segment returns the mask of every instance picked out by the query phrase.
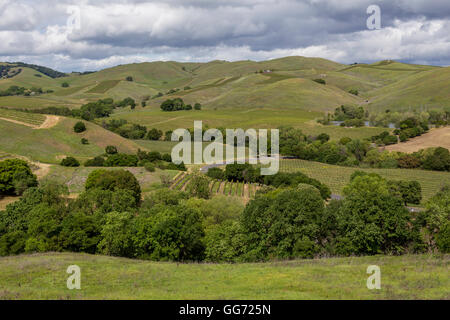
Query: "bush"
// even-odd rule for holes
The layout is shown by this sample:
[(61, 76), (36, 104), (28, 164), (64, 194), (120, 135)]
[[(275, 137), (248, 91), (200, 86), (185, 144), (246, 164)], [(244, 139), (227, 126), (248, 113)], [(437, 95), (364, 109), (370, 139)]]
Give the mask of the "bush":
[(202, 108), (201, 104), (200, 103), (196, 103), (194, 106), (194, 109), (197, 110), (201, 110)]
[(109, 145), (111, 146), (107, 146), (105, 149), (105, 152), (110, 155), (113, 155), (118, 153), (117, 147), (113, 146)]
[(144, 168), (149, 172), (155, 172), (155, 167), (152, 163), (148, 162), (147, 161), (144, 165)]
[(356, 89), (351, 89), (350, 88), (349, 93), (357, 96), (359, 95), (359, 91)]
[(68, 88), (70, 86), (69, 83), (65, 82), (64, 82), (60, 85), (64, 88)]
[(326, 83), (327, 82), (323, 79), (314, 79), (313, 81), (320, 84), (325, 85)]
[(89, 144), (89, 140), (85, 138), (82, 138), (81, 140), (81, 144), (86, 145), (88, 145)]
[(106, 160), (104, 164), (107, 167), (136, 167), (138, 164), (138, 158), (136, 155), (132, 155), (117, 153), (119, 154), (114, 154), (109, 156)]
[(62, 160), (60, 164), (61, 166), (70, 167), (79, 167), (80, 165), (79, 161), (73, 157), (66, 157), (66, 158)]
[(140, 203), (141, 197), (141, 189), (138, 181), (133, 174), (128, 171), (124, 170), (108, 170), (101, 169), (95, 170), (88, 176), (85, 186), (85, 190), (95, 189), (115, 191), (120, 190), (127, 190), (131, 191), (136, 201), (136, 203)]
[(86, 127), (84, 123), (85, 122), (78, 121), (80, 122), (77, 122), (74, 126), (74, 132), (78, 133), (82, 133), (82, 132), (86, 131)]
[(147, 135), (147, 139), (150, 140), (156, 141), (160, 140), (163, 135), (163, 132), (160, 130), (158, 130), (154, 128), (150, 130), (149, 131)]
[(212, 167), (214, 168), (210, 168), (207, 173), (207, 176), (214, 179), (222, 180), (225, 178), (225, 174), (223, 170), (217, 167)]
[(103, 157), (99, 156), (92, 159), (87, 160), (84, 164), (85, 167), (103, 167), (105, 163), (105, 159)]

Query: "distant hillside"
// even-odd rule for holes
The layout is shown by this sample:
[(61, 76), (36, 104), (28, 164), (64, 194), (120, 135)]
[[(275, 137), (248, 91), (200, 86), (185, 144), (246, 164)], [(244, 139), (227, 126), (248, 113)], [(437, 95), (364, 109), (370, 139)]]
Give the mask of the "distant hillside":
[[(449, 104), (450, 69), (431, 66), (413, 65), (387, 60), (371, 64), (344, 65), (326, 59), (299, 57), (295, 56), (258, 62), (248, 60), (232, 62), (222, 61), (213, 61), (206, 63), (153, 62), (122, 65), (92, 73), (78, 73), (64, 74), (45, 67), (20, 63), (12, 64), (0, 63), (0, 72), (6, 75), (0, 82), (0, 90), (5, 90), (13, 85), (26, 88), (37, 87), (50, 92), (36, 97), (22, 97), (18, 96), (0, 97), (0, 106), (15, 107), (38, 108), (46, 106), (65, 106), (73, 108), (89, 102), (108, 97), (118, 100), (130, 97), (136, 100), (139, 106), (143, 100), (147, 100), (146, 104), (147, 110), (158, 109), (160, 104), (168, 98), (182, 97), (187, 103), (201, 103), (206, 109), (245, 108), (296, 109), (315, 112), (331, 111), (342, 104), (364, 105), (373, 110), (403, 110), (413, 107), (441, 107)], [(327, 83), (323, 85), (311, 80), (322, 79)], [(351, 95), (349, 90), (358, 90), (359, 96)], [(164, 96), (154, 99), (150, 99), (160, 93)], [(69, 87), (62, 87), (62, 83), (68, 83)]]

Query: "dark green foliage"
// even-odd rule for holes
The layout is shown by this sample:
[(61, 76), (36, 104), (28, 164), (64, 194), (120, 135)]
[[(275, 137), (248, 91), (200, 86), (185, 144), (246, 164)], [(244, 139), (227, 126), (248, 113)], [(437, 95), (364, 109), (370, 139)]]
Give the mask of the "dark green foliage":
[(106, 170), (100, 169), (92, 172), (88, 177), (85, 186), (86, 190), (95, 189), (115, 191), (120, 190), (128, 190), (132, 192), (135, 199), (136, 203), (139, 203), (141, 199), (141, 189), (138, 181), (133, 174), (128, 171), (124, 170)]
[(109, 167), (137, 167), (138, 163), (138, 157), (135, 155), (131, 155), (119, 153), (118, 154), (114, 154), (107, 157), (105, 161), (104, 166)]
[(160, 130), (154, 128), (150, 130), (149, 131), (147, 135), (147, 139), (150, 140), (156, 141), (160, 140), (163, 135), (163, 132)]
[(128, 76), (127, 78), (126, 76), (126, 81), (132, 82), (133, 81), (133, 77), (132, 76)]
[(248, 247), (245, 255), (247, 260), (265, 260), (273, 258), (279, 258), (283, 259), (314, 254), (318, 252), (318, 247), (314, 244), (319, 242), (319, 231), (320, 221), (324, 208), (324, 202), (319, 193), (312, 188), (309, 190), (303, 190), (289, 189), (282, 191), (275, 191), (258, 197), (250, 202), (244, 211), (241, 220), (243, 232), (246, 238), (246, 242)]
[(440, 171), (450, 171), (450, 153), (448, 149), (440, 147), (439, 147), (435, 149), (433, 153), (429, 155), (424, 159), (423, 166), (424, 169)]
[(69, 83), (65, 82), (64, 82), (60, 85), (64, 88), (68, 88), (70, 86)]
[(206, 247), (205, 256), (206, 254), (205, 260), (212, 262), (233, 262), (238, 261), (244, 254), (246, 250), (246, 241), (244, 233), (242, 231), (240, 223), (236, 221), (227, 221), (221, 224), (212, 226), (211, 228), (207, 230), (205, 240)]
[(327, 82), (323, 79), (314, 79), (313, 81), (320, 84), (325, 85), (326, 83)]
[(226, 166), (225, 172), (225, 176), (228, 181), (237, 181), (241, 182), (243, 181), (250, 182), (254, 182), (258, 180), (259, 178), (259, 170), (255, 169), (252, 165), (248, 164), (230, 164)]
[(174, 99), (169, 99), (163, 102), (160, 107), (162, 109), (161, 110), (170, 112), (171, 111), (176, 111), (185, 110), (185, 106), (184, 101), (180, 98), (176, 98)]
[(202, 109), (202, 105), (199, 103), (195, 103), (194, 107), (195, 108), (193, 109), (198, 111)]
[(88, 145), (89, 144), (89, 140), (85, 138), (83, 138), (82, 137), (81, 142), (83, 145)]
[(113, 146), (109, 145), (111, 146), (107, 146), (105, 149), (105, 152), (109, 155), (113, 155), (118, 153), (117, 147)]
[(206, 176), (202, 175), (196, 174), (190, 180), (188, 185), (186, 189), (187, 193), (192, 197), (200, 198), (205, 199), (209, 199), (211, 196), (211, 194), (209, 186), (210, 181)]
[(412, 231), (410, 227), (411, 222), (409, 212), (403, 205), (402, 201), (396, 197), (390, 194), (387, 184), (385, 180), (376, 175), (362, 175), (354, 177), (352, 181), (344, 190), (346, 197), (337, 215), (338, 234), (336, 242), (336, 253), (348, 255), (352, 253), (361, 254), (367, 254), (390, 253), (398, 254), (404, 252), (408, 244), (412, 238)]
[(31, 187), (34, 187), (38, 185), (37, 178), (32, 172), (27, 162), (22, 160), (16, 159), (8, 159), (0, 162), (0, 195), (22, 195), (25, 190)]
[(210, 168), (207, 173), (207, 176), (214, 179), (223, 180), (225, 178), (225, 174), (223, 170), (219, 168), (215, 167), (214, 168)]
[(388, 186), (391, 194), (397, 197), (402, 200), (405, 205), (412, 204), (420, 204), (422, 197), (422, 192), (420, 183), (417, 181), (388, 181)]
[(103, 99), (96, 102), (92, 102), (84, 105), (80, 108), (79, 113), (82, 119), (89, 121), (99, 118), (109, 117), (115, 107), (113, 99)]
[(105, 163), (105, 159), (103, 157), (99, 156), (92, 159), (87, 160), (84, 164), (85, 167), (103, 167)]
[(80, 165), (79, 161), (73, 157), (67, 157), (63, 159), (60, 164), (61, 166), (70, 167), (79, 167)]
[(359, 95), (359, 91), (356, 89), (350, 89), (348, 92), (351, 94), (358, 96)]
[(155, 167), (152, 163), (148, 162), (147, 161), (144, 165), (144, 168), (149, 172), (155, 172)]
[(341, 107), (337, 108), (336, 109), (334, 115), (334, 120), (338, 121), (342, 121), (354, 119), (364, 119), (365, 113), (364, 109), (361, 107), (350, 106), (346, 106), (342, 105)]
[(82, 132), (86, 131), (86, 125), (84, 124), (85, 123), (80, 121), (78, 122), (74, 125), (74, 132), (78, 133), (82, 133)]

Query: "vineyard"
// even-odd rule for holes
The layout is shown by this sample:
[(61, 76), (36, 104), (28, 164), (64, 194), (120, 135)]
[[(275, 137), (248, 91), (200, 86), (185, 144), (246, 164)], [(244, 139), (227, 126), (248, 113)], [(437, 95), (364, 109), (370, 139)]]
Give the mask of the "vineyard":
[(0, 109), (0, 118), (9, 119), (13, 121), (21, 122), (25, 124), (27, 124), (31, 126), (37, 126), (35, 127), (42, 125), (46, 119), (45, 115), (23, 112), (7, 109)]
[[(233, 182), (218, 180), (213, 180), (211, 179), (209, 187), (212, 195), (223, 195), (230, 196), (241, 197), (245, 199), (250, 199), (255, 196), (256, 192), (260, 187), (258, 184), (253, 184), (241, 182)], [(175, 176), (173, 180), (170, 188), (174, 190), (185, 191), (190, 183), (191, 179), (194, 175), (186, 172), (181, 172)]]
[(345, 185), (349, 183), (352, 173), (358, 170), (378, 174), (386, 179), (393, 180), (416, 180), (421, 184), (423, 197), (423, 201), (426, 201), (439, 191), (444, 185), (450, 181), (450, 173), (446, 172), (440, 172), (410, 169), (386, 169), (364, 168), (345, 167), (309, 161), (301, 160), (284, 159), (280, 161), (280, 172), (302, 172), (310, 177), (318, 180), (330, 187), (333, 194), (342, 195), (342, 191)]

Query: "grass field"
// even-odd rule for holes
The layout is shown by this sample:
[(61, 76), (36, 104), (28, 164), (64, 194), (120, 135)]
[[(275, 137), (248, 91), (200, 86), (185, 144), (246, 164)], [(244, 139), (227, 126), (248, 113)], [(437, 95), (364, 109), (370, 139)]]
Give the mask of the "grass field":
[[(288, 261), (244, 264), (189, 264), (161, 263), (83, 254), (57, 253), (26, 255), (0, 258), (0, 299), (165, 299), (276, 299), (441, 299), (450, 299), (449, 292), (450, 280), (448, 276), (449, 256), (414, 255), (410, 256), (380, 256)], [(368, 276), (365, 271), (369, 265), (379, 265), (381, 272), (381, 290), (367, 290), (366, 283)], [(66, 286), (68, 275), (66, 271), (69, 265), (78, 265), (81, 270), (81, 290), (68, 290)]]
[(423, 197), (423, 203), (435, 194), (446, 184), (450, 183), (450, 172), (441, 172), (420, 170), (398, 169), (365, 169), (330, 165), (322, 163), (300, 160), (281, 160), (280, 169), (283, 172), (302, 172), (313, 178), (317, 179), (329, 186), (334, 194), (341, 195), (345, 185), (349, 183), (351, 174), (355, 171), (359, 170), (371, 173), (376, 173), (389, 180), (417, 180), (421, 184)]

